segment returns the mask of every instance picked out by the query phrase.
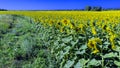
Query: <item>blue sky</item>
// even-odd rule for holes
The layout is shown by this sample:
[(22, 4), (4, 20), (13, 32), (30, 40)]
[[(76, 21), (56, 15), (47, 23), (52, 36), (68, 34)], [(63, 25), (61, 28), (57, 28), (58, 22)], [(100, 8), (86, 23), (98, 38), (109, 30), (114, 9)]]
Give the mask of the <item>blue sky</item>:
[(120, 0), (0, 0), (0, 8), (2, 8), (12, 10), (37, 10), (41, 9), (39, 10), (55, 9), (83, 9), (86, 5), (95, 6), (102, 6), (104, 8), (116, 8), (120, 7)]

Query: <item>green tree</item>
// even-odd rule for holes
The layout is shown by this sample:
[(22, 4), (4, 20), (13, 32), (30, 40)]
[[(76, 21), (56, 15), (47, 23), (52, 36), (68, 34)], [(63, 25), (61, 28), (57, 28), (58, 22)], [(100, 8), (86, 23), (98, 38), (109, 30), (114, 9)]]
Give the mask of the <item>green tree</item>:
[(93, 7), (92, 6), (92, 11), (102, 11), (102, 7), (97, 7), (99, 6), (95, 7), (97, 6)]
[(90, 11), (92, 9), (91, 6), (86, 6), (85, 9), (86, 11)]

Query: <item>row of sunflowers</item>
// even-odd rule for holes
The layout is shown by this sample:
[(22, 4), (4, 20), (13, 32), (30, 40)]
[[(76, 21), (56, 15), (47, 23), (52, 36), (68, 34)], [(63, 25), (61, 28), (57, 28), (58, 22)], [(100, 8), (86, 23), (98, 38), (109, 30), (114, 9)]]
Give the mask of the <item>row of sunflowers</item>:
[(57, 34), (53, 35), (55, 36), (54, 39), (57, 39), (53, 42), (51, 43), (52, 47), (51, 48), (51, 54), (52, 54), (56, 55), (54, 56), (57, 61), (57, 63), (61, 63), (59, 65), (60, 68), (68, 68), (73, 67), (77, 68), (82, 67), (103, 67), (112, 67), (110, 66), (116, 67), (120, 67), (120, 11), (103, 11), (99, 12), (87, 11), (10, 11), (6, 12), (2, 11), (0, 14), (14, 14), (28, 16), (32, 18), (36, 23), (41, 23), (46, 27), (53, 27)]

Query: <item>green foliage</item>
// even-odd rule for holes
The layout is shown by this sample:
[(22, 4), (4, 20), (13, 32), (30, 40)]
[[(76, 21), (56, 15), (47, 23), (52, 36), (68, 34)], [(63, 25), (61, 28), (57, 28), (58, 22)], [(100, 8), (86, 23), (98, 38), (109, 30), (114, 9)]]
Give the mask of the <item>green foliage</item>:
[(87, 11), (102, 11), (102, 7), (96, 6), (90, 7), (92, 6), (86, 6), (85, 9)]
[[(114, 50), (110, 47), (112, 46), (109, 40), (109, 37), (107, 33), (103, 33), (99, 27), (96, 27), (96, 31), (99, 32), (95, 35), (94, 35), (91, 33), (89, 28), (91, 26), (88, 26), (88, 27), (84, 29), (86, 30), (85, 34), (77, 33), (69, 33), (71, 34), (59, 33), (59, 32), (54, 36), (55, 40), (55, 41), (52, 42), (54, 43), (50, 45), (54, 45), (51, 48), (51, 53), (53, 53), (57, 63), (58, 67), (63, 68), (90, 68), (97, 67), (101, 68), (112, 67), (120, 67), (119, 65), (120, 59), (120, 45), (119, 43), (120, 39), (116, 38), (115, 43), (116, 47), (117, 46), (115, 50)], [(94, 38), (96, 37), (100, 38), (101, 42), (101, 44), (97, 43), (97, 47), (100, 52), (98, 53), (93, 53), (91, 49), (87, 47), (88, 45), (88, 40), (92, 38), (92, 39)], [(116, 31), (117, 32), (120, 30)], [(73, 32), (75, 31), (70, 31)]]
[[(116, 47), (116, 49), (112, 49), (111, 45), (112, 46), (110, 41), (109, 40), (110, 36), (108, 32), (105, 32), (101, 31), (101, 28), (94, 26), (96, 29), (97, 34), (95, 36), (91, 31), (91, 26), (86, 27), (88, 28), (82, 28), (86, 31), (83, 33), (82, 34), (81, 30), (75, 33), (75, 30), (70, 30), (70, 32), (69, 33), (63, 32), (61, 32), (53, 26), (45, 26), (44, 28), (43, 24), (39, 23), (34, 23), (30, 18), (14, 15), (11, 17), (15, 19), (13, 20), (12, 21), (12, 27), (10, 23), (1, 23), (1, 25), (0, 26), (6, 26), (3, 28), (4, 27), (0, 27), (0, 32), (1, 31), (6, 31), (3, 33), (1, 32), (0, 37), (0, 65), (1, 67), (0, 68), (9, 68), (7, 67), (14, 68), (92, 68), (96, 67), (100, 68), (115, 67), (115, 68), (120, 67), (120, 41), (119, 36), (120, 38), (119, 31), (120, 33), (119, 27), (120, 25), (116, 26), (114, 32), (119, 34), (118, 35), (115, 39), (114, 39)], [(100, 52), (94, 53), (93, 50), (95, 49), (90, 49), (88, 46), (89, 40), (91, 40), (96, 43), (96, 47), (99, 51)], [(93, 40), (96, 38), (102, 41), (100, 42), (102, 43), (97, 43), (95, 41), (97, 40)], [(67, 27), (66, 30), (68, 30)]]
[(102, 11), (102, 7), (92, 7), (92, 9), (90, 10), (95, 11)]
[(7, 11), (7, 9), (1, 9), (0, 7), (0, 11)]
[(9, 25), (9, 24), (5, 22), (2, 22), (0, 26), (5, 26), (4, 28), (0, 27), (1, 30), (0, 31), (7, 31), (3, 33), (1, 33), (0, 37), (1, 35), (0, 42), (0, 57), (1, 55), (0, 62), (0, 68), (5, 68), (3, 67), (8, 68), (6, 67), (15, 68), (21, 67), (26, 68), (51, 68), (55, 67), (53, 65), (54, 60), (52, 60), (48, 47), (50, 43), (49, 41), (52, 36), (50, 35), (53, 35), (51, 31), (52, 31), (52, 28), (43, 27), (42, 24), (34, 23), (33, 21), (29, 21), (31, 20), (30, 18), (14, 15), (12, 16), (6, 15), (7, 18), (9, 16), (10, 18), (13, 17), (11, 18), (15, 17), (15, 18), (12, 22), (13, 27), (9, 28), (8, 29)]
[(9, 27), (9, 24), (7, 23), (0, 23), (0, 33), (2, 33), (6, 32)]
[(90, 11), (92, 9), (91, 6), (87, 6), (86, 5), (85, 10)]

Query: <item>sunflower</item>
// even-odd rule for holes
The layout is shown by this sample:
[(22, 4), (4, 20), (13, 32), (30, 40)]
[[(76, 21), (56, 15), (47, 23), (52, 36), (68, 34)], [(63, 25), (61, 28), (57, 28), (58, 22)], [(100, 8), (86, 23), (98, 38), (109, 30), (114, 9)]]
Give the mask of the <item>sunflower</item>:
[(100, 51), (97, 49), (95, 49), (92, 53), (96, 54), (97, 53)]
[(94, 26), (93, 28), (92, 26), (92, 31), (93, 35), (96, 35), (97, 33)]
[(63, 19), (62, 22), (63, 25), (66, 26), (70, 24), (70, 20), (67, 19)]
[(103, 44), (102, 43), (102, 41), (98, 38), (92, 38), (94, 39), (89, 39), (88, 44), (87, 46), (93, 50), (92, 54), (93, 53), (95, 53), (99, 52), (99, 51), (97, 47), (97, 43)]
[(52, 26), (54, 22), (53, 20), (50, 20), (49, 23), (50, 26)]
[(107, 32), (111, 32), (111, 30), (109, 26), (107, 26), (106, 29)]
[(94, 49), (95, 45), (96, 47), (96, 42), (92, 40), (89, 40), (88, 45), (89, 48)]
[(114, 34), (112, 34), (109, 39), (111, 43), (111, 48), (114, 50), (116, 48), (114, 40), (116, 37), (116, 35)]
[(101, 39), (97, 38), (93, 39), (98, 43), (102, 44), (102, 43)]

